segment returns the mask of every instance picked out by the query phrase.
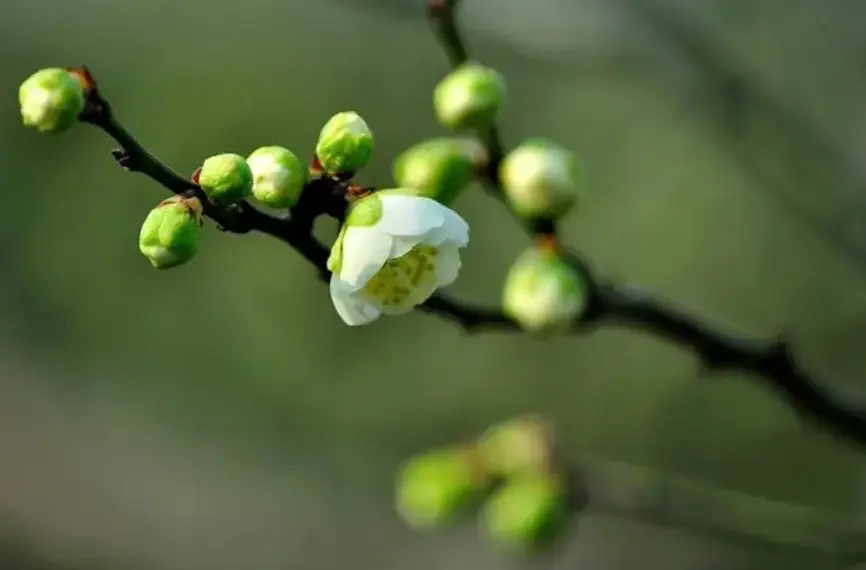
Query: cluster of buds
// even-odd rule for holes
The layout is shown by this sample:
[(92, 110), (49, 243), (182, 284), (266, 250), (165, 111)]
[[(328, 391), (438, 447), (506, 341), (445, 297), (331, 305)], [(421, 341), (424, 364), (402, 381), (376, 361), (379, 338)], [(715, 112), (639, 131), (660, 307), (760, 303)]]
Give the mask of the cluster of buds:
[(492, 427), (475, 440), (430, 451), (411, 458), (401, 465), (396, 482), (396, 510), (403, 520), (413, 528), (420, 530), (442, 526), (477, 511), (480, 531), (492, 543), (510, 551), (533, 551), (550, 545), (565, 532), (570, 515), (569, 494), (566, 475), (555, 454), (552, 429), (548, 423), (538, 417), (521, 417)]

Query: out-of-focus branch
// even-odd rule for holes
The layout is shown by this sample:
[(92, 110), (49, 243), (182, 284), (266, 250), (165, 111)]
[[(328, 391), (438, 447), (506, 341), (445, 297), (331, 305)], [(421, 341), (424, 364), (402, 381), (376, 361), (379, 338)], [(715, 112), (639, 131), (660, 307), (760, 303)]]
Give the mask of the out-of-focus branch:
[[(601, 326), (614, 325), (641, 330), (692, 349), (706, 366), (714, 370), (741, 370), (751, 372), (767, 386), (785, 399), (798, 414), (834, 434), (861, 445), (866, 445), (866, 411), (850, 403), (816, 380), (795, 363), (789, 343), (783, 338), (764, 341), (743, 338), (720, 332), (671, 304), (655, 299), (643, 291), (614, 284), (596, 275), (587, 261), (575, 254), (570, 254), (574, 265), (590, 286), (590, 301), (588, 310), (575, 324), (574, 331), (578, 333), (591, 331)], [(458, 66), (470, 58), (455, 19), (457, 0), (429, 0), (429, 13), (432, 26), (452, 66)], [(498, 311), (455, 305), (439, 298), (433, 305), (444, 311), (450, 318), (469, 330), (495, 329), (516, 330), (516, 325)], [(494, 196), (502, 198), (497, 175), (503, 149), (498, 130), (480, 134), (489, 142), (491, 161), (484, 180)], [(536, 228), (537, 233), (555, 234), (555, 227)]]
[[(729, 53), (704, 33), (688, 14), (688, 8), (675, 9), (650, 0), (619, 0), (630, 14), (646, 25), (700, 74), (703, 83), (700, 92), (708, 94), (701, 111), (707, 110), (716, 130), (734, 157), (760, 188), (770, 192), (783, 205), (809, 224), (815, 231), (837, 246), (860, 265), (866, 264), (864, 242), (852, 239), (851, 234), (862, 236), (861, 232), (848, 231), (847, 223), (861, 224), (866, 212), (859, 197), (866, 186), (866, 174), (848, 155), (778, 95), (747, 72), (745, 62)], [(808, 202), (791, 194), (798, 187), (816, 189), (816, 197)]]

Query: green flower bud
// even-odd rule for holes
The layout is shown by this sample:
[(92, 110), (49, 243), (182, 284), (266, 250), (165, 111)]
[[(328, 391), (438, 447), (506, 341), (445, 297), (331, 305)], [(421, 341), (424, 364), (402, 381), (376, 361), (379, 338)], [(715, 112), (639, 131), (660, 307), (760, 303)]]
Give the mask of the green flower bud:
[(560, 536), (569, 519), (566, 489), (561, 479), (553, 475), (535, 474), (515, 478), (507, 482), (493, 494), (482, 508), (481, 517), (482, 530), (492, 542), (509, 551), (533, 551), (547, 545)]
[(201, 222), (202, 206), (198, 199), (176, 196), (162, 202), (148, 214), (141, 228), (139, 236), (139, 249), (156, 269), (165, 269), (175, 267), (187, 262), (197, 253)]
[(541, 418), (528, 416), (514, 419), (491, 427), (480, 437), (479, 452), (491, 473), (502, 478), (508, 478), (518, 475), (542, 473), (550, 470), (552, 466), (553, 440), (553, 428)]
[(438, 120), (445, 127), (456, 130), (489, 128), (493, 123), (505, 99), (506, 89), (503, 77), (495, 70), (475, 62), (467, 62), (451, 72), (439, 82), (434, 91), (434, 109)]
[(85, 100), (84, 90), (81, 81), (73, 74), (61, 68), (48, 68), (35, 72), (19, 86), (19, 102), (22, 119), (25, 126), (34, 128), (38, 131), (44, 133), (50, 132), (59, 133), (67, 130), (76, 123), (80, 114), (84, 108)]
[(558, 219), (565, 215), (576, 203), (582, 179), (582, 171), (576, 158), (570, 151), (555, 143), (541, 139), (532, 139), (524, 142), (507, 155), (501, 163), (499, 175), (506, 196), (513, 209), (518, 215), (529, 218), (543, 218)]
[(463, 447), (451, 447), (426, 453), (406, 461), (401, 467), (398, 475), (396, 494), (396, 508), (402, 519), (413, 528), (422, 529), (442, 525), (466, 508), (486, 490), (488, 482), (485, 472), (481, 467), (473, 450)]
[(373, 135), (369, 127), (360, 115), (352, 111), (338, 113), (330, 118), (321, 130), (315, 151), (316, 156), (324, 172), (328, 174), (354, 174), (364, 167), (371, 157), (373, 144)]
[(257, 200), (270, 207), (278, 209), (291, 207), (295, 205), (307, 180), (307, 173), (306, 168), (299, 158), (288, 149), (278, 146), (267, 146), (258, 148), (250, 154), (246, 161), (252, 173), (253, 181), (252, 194)]
[(205, 160), (198, 175), (198, 182), (205, 193), (214, 203), (224, 205), (236, 203), (247, 198), (251, 193), (253, 185), (253, 176), (250, 167), (242, 156), (231, 153), (226, 153), (210, 157)]
[(487, 162), (487, 154), (484, 145), (477, 141), (469, 139), (445, 138), (438, 138), (422, 142), (406, 150), (394, 160), (392, 170), (393, 178), (399, 186), (414, 190), (417, 195), (428, 197), (446, 205), (452, 202), (472, 181), (476, 172)]
[(506, 278), (503, 293), (503, 310), (527, 331), (534, 333), (558, 333), (567, 331), (586, 308), (588, 301), (588, 291), (585, 283), (575, 270), (560, 258), (555, 251), (533, 248), (519, 257), (510, 270)]

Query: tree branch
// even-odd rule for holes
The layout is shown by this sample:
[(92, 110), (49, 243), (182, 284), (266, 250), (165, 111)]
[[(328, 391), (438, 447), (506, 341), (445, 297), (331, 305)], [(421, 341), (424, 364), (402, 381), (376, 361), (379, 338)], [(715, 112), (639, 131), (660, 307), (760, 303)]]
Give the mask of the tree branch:
[[(797, 365), (785, 340), (762, 341), (742, 338), (719, 332), (670, 304), (654, 299), (635, 289), (612, 284), (597, 276), (588, 262), (576, 254), (570, 252), (571, 263), (589, 286), (588, 310), (574, 324), (574, 333), (587, 333), (603, 326), (615, 325), (644, 331), (693, 350), (701, 361), (711, 370), (738, 370), (751, 372), (767, 386), (776, 392), (800, 415), (835, 436), (866, 447), (866, 413), (812, 378)], [(210, 202), (197, 183), (178, 174), (145, 149), (119, 122), (87, 69), (76, 69), (88, 86), (86, 107), (80, 119), (101, 129), (122, 147), (111, 154), (125, 169), (146, 175), (175, 194), (196, 196), (202, 202), (204, 215), (225, 231), (241, 234), (256, 231), (276, 238), (299, 252), (317, 271), (323, 281), (331, 276), (326, 267), (329, 248), (311, 236), (313, 218), (324, 210), (321, 204), (306, 204), (304, 196), (344, 196), (348, 181), (325, 178), (312, 179), (307, 185), (322, 185), (313, 192), (303, 192), (301, 202), (285, 217), (268, 214), (245, 202), (231, 206), (220, 206)], [(520, 332), (520, 327), (499, 308), (468, 304), (438, 293), (420, 307), (423, 311), (452, 322), (468, 332), (501, 331)], [(429, 19), (453, 67), (467, 61), (468, 53), (455, 20), (456, 0), (427, 0)], [(506, 205), (498, 179), (498, 169), (503, 156), (503, 147), (498, 130), (493, 128), (478, 134), (488, 147), (490, 161), (481, 178), (490, 193)], [(534, 237), (555, 236), (556, 226), (548, 220), (524, 227)]]

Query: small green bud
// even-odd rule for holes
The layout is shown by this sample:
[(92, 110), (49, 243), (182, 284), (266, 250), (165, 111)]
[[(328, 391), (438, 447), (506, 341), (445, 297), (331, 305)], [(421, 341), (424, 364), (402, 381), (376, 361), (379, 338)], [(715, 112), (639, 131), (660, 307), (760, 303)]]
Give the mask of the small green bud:
[(503, 77), (495, 70), (475, 62), (467, 62), (452, 71), (441, 80), (434, 90), (434, 109), (438, 120), (445, 127), (456, 130), (489, 128), (493, 124), (506, 96), (506, 87)]
[(398, 186), (413, 189), (417, 195), (428, 197), (446, 205), (450, 204), (472, 181), (476, 172), (482, 168), (488, 159), (484, 145), (477, 141), (469, 139), (447, 138), (437, 138), (422, 142), (406, 150), (394, 160), (392, 171), (393, 177)]
[(561, 479), (557, 476), (545, 474), (535, 474), (515, 478), (503, 484), (488, 500), (482, 509), (481, 516), (482, 530), (492, 542), (509, 551), (531, 552), (549, 544), (561, 535), (569, 519), (566, 489)]
[(50, 132), (59, 133), (67, 130), (75, 124), (85, 105), (84, 89), (80, 80), (73, 74), (61, 68), (48, 68), (35, 72), (19, 86), (19, 102), (22, 119), (25, 126), (34, 128), (38, 131), (44, 133)]
[(205, 194), (215, 203), (223, 205), (232, 204), (246, 199), (251, 193), (253, 185), (253, 176), (250, 167), (242, 156), (230, 152), (209, 157), (204, 162), (198, 175), (198, 182)]
[(255, 150), (245, 159), (252, 173), (253, 181), (252, 194), (257, 200), (270, 207), (278, 209), (291, 207), (295, 205), (304, 187), (307, 177), (306, 168), (298, 157), (288, 149), (278, 146), (265, 146)]
[(321, 130), (315, 151), (316, 156), (323, 170), (328, 174), (354, 174), (364, 167), (371, 157), (373, 145), (373, 135), (369, 127), (360, 115), (352, 111), (337, 113), (329, 119)]
[(396, 508), (402, 519), (413, 528), (422, 529), (441, 525), (447, 522), (478, 498), (487, 488), (488, 480), (473, 450), (463, 447), (449, 447), (417, 456), (405, 462), (401, 467), (397, 478), (396, 501)]
[(156, 269), (165, 269), (175, 267), (187, 262), (197, 253), (201, 222), (202, 206), (198, 199), (176, 196), (160, 203), (148, 214), (141, 228), (139, 236), (139, 249)]
[(517, 214), (528, 218), (544, 218), (557, 219), (563, 217), (576, 203), (582, 179), (582, 171), (577, 159), (570, 151), (555, 143), (541, 139), (531, 139), (524, 142), (507, 155), (501, 163), (499, 175), (507, 198), (512, 207)]
[(559, 257), (556, 252), (538, 248), (533, 248), (521, 255), (510, 269), (506, 278), (503, 293), (503, 310), (527, 331), (534, 333), (558, 333), (567, 331), (586, 308), (588, 301), (588, 291), (585, 283), (575, 270)]
[(519, 475), (545, 472), (551, 469), (553, 461), (553, 429), (546, 421), (537, 417), (528, 416), (513, 419), (491, 427), (480, 437), (479, 452), (491, 473), (502, 478), (508, 478)]

